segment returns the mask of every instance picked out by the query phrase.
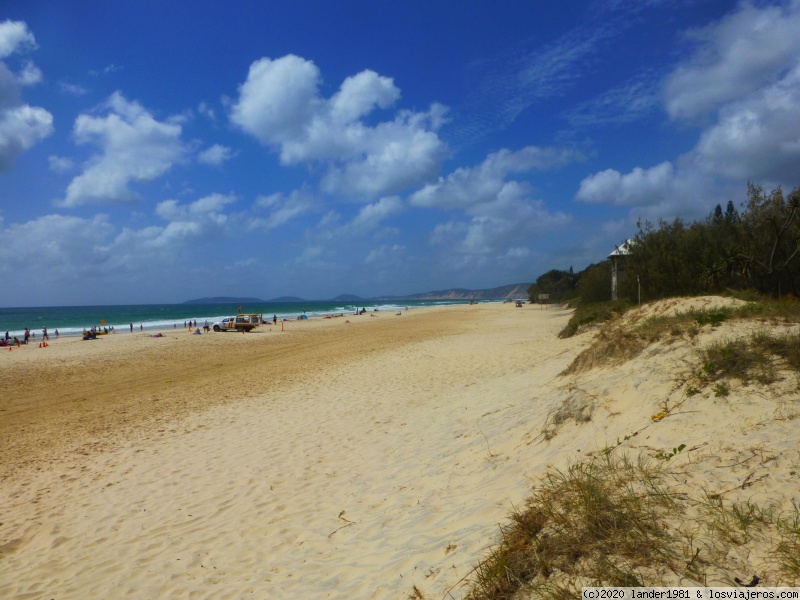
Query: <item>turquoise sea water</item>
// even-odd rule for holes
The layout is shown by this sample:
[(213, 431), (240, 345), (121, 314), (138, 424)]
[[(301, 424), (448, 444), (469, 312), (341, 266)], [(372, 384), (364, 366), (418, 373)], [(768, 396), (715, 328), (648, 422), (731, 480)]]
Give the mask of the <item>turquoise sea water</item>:
[[(0, 308), (0, 336), (7, 330), (10, 336), (21, 336), (26, 326), (39, 337), (45, 326), (52, 337), (57, 328), (60, 335), (78, 335), (84, 330), (96, 326), (115, 327), (118, 332), (128, 332), (132, 323), (135, 330), (151, 330), (171, 328), (175, 325), (179, 328), (188, 320), (196, 320), (200, 326), (205, 320), (212, 324), (237, 313), (237, 304), (172, 304), (15, 308)], [(262, 313), (266, 319), (276, 315), (279, 320), (288, 319), (292, 320), (304, 314), (311, 318), (328, 314), (353, 313), (358, 309), (386, 311), (417, 307), (469, 303), (465, 301), (417, 301), (400, 303), (365, 301), (357, 306), (355, 304), (331, 301), (316, 301), (285, 303), (270, 302), (241, 305), (242, 313)]]

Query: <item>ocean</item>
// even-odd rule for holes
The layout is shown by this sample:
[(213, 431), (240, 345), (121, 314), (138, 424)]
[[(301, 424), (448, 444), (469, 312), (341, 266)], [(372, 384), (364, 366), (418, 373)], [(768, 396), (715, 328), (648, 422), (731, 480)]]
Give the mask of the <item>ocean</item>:
[[(200, 327), (206, 320), (212, 325), (225, 317), (236, 315), (238, 307), (236, 304), (172, 304), (48, 307), (24, 308), (0, 308), (0, 335), (21, 336), (26, 326), (39, 338), (45, 326), (52, 337), (57, 329), (60, 335), (75, 336), (92, 327), (112, 327), (121, 332), (129, 331), (132, 323), (135, 330), (156, 330), (183, 326), (187, 320), (196, 320)], [(270, 302), (241, 305), (241, 312), (263, 314), (265, 319), (271, 319), (274, 314), (280, 319), (293, 320), (304, 314), (311, 318), (329, 314), (352, 313), (364, 307), (367, 311), (395, 311), (420, 307), (459, 304), (466, 304), (470, 301), (413, 301), (397, 303), (365, 301), (357, 305), (347, 302), (325, 301), (292, 302), (288, 303)]]

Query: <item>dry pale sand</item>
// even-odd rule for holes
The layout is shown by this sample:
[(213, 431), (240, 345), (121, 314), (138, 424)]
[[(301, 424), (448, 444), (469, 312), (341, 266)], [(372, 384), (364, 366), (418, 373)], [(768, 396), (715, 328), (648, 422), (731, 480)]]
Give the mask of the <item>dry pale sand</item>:
[[(719, 393), (716, 383), (704, 383), (697, 376), (703, 365), (701, 350), (720, 343), (744, 344), (755, 332), (773, 335), (797, 334), (800, 326), (767, 320), (730, 320), (716, 327), (704, 325), (696, 337), (667, 337), (650, 345), (632, 359), (621, 364), (607, 365), (561, 378), (561, 384), (546, 389), (536, 400), (551, 410), (546, 419), (539, 465), (559, 466), (577, 457), (596, 456), (609, 450), (663, 465), (667, 490), (683, 502), (669, 524), (670, 533), (683, 541), (687, 564), (699, 547), (706, 578), (694, 581), (676, 573), (663, 574), (663, 585), (737, 587), (736, 578), (747, 581), (757, 573), (763, 586), (798, 585), (800, 581), (781, 571), (774, 552), (777, 542), (773, 529), (752, 524), (747, 535), (736, 529), (734, 517), (718, 530), (706, 528), (713, 522), (717, 501), (729, 512), (736, 503), (747, 511), (747, 503), (766, 509), (774, 519), (787, 518), (791, 524), (800, 514), (800, 413), (800, 377), (796, 371), (778, 366), (778, 380), (768, 385), (723, 378), (728, 394)], [(622, 327), (646, 327), (648, 318), (742, 305), (740, 301), (716, 296), (663, 300), (627, 312), (620, 321)], [(720, 543), (721, 535), (731, 535), (727, 543)]]
[[(251, 335), (167, 333), (163, 339), (121, 333), (95, 342), (59, 341), (44, 349), (26, 348), (1, 356), (0, 386), (7, 392), (1, 402), (0, 598), (409, 598), (415, 586), (429, 598), (460, 598), (467, 592), (461, 581), (497, 538), (498, 524), (528, 495), (532, 484), (547, 470), (610, 448), (652, 456), (685, 443), (687, 449), (670, 461), (671, 482), (679, 491), (720, 493), (726, 501), (751, 499), (784, 508), (800, 500), (800, 398), (796, 373), (768, 387), (732, 383), (729, 397), (716, 397), (710, 388), (688, 398), (683, 392), (701, 346), (711, 341), (746, 335), (757, 325), (728, 322), (717, 328), (706, 326), (694, 340), (653, 344), (631, 361), (569, 376), (559, 375), (596, 334), (591, 332), (563, 341), (556, 336), (570, 317), (566, 310), (493, 304), (289, 323), (284, 332), (261, 328)], [(764, 583), (779, 584), (760, 562), (760, 548), (750, 545), (726, 558), (727, 570), (710, 570), (708, 584), (731, 585), (733, 576), (748, 577), (758, 569)], [(650, 315), (683, 308), (666, 304), (647, 307)]]
[(496, 304), (413, 310), (409, 312), (287, 323), (284, 332), (263, 327), (251, 334), (198, 335), (169, 331), (159, 340), (144, 334), (118, 334), (95, 341), (59, 340), (47, 348), (27, 347), (4, 354), (0, 384), (7, 392), (0, 403), (2, 514), (0, 518), (0, 598), (197, 597), (222, 598), (406, 598), (414, 586), (440, 594), (460, 580), (490, 543), (512, 504), (522, 501), (540, 465), (537, 446), (530, 443), (543, 417), (536, 390), (554, 380), (585, 341), (556, 339), (569, 316), (566, 311)]

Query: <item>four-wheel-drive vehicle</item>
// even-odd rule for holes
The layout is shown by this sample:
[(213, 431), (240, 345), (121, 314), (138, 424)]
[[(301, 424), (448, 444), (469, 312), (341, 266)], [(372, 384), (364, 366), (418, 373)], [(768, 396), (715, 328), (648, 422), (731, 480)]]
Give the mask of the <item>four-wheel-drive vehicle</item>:
[(213, 325), (213, 329), (215, 332), (224, 331), (251, 331), (262, 322), (262, 315), (258, 314), (239, 314), (233, 317), (228, 317)]

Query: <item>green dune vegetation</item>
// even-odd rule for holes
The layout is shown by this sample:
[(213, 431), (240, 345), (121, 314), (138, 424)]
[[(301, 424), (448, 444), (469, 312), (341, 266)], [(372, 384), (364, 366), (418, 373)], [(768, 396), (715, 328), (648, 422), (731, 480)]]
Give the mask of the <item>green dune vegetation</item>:
[[(785, 197), (780, 188), (768, 193), (750, 184), (748, 201), (738, 212), (730, 201), (724, 211), (720, 205), (702, 222), (643, 223), (620, 262), (619, 299), (611, 301), (609, 259), (578, 272), (553, 270), (541, 276), (528, 290), (532, 303), (544, 292), (552, 302), (568, 303), (576, 310), (561, 337), (586, 336), (586, 344), (562, 375), (569, 390), (580, 390), (586, 402), (565, 401), (542, 428), (539, 444), (553, 443), (567, 426), (572, 436), (588, 435), (603, 400), (608, 415), (598, 429), (623, 418), (629, 431), (596, 452), (585, 452), (540, 476), (524, 506), (516, 507), (501, 527), (499, 538), (464, 581), (469, 600), (548, 598), (580, 598), (581, 586), (800, 586), (800, 440), (796, 434), (800, 404), (800, 189)], [(663, 367), (672, 380), (645, 398), (624, 405), (610, 401), (608, 372), (636, 374)], [(694, 307), (691, 298), (715, 296), (714, 306)], [(674, 422), (668, 438), (651, 433)], [(717, 422), (726, 435), (703, 433)], [(661, 439), (676, 440), (658, 448)]]
[(725, 211), (719, 204), (704, 221), (686, 223), (678, 218), (671, 222), (639, 222), (637, 234), (628, 242), (630, 253), (617, 259), (619, 269), (618, 300), (612, 301), (610, 279), (612, 260), (608, 258), (577, 273), (554, 269), (542, 275), (528, 289), (529, 301), (537, 303), (539, 294), (549, 294), (551, 302), (568, 302), (577, 309), (563, 336), (574, 335), (581, 327), (603, 322), (637, 304), (664, 298), (705, 294), (721, 294), (753, 299), (764, 297), (800, 299), (800, 187), (794, 190), (786, 197), (780, 187), (767, 194), (760, 186), (751, 183), (748, 187), (748, 201), (738, 211), (730, 200)]

